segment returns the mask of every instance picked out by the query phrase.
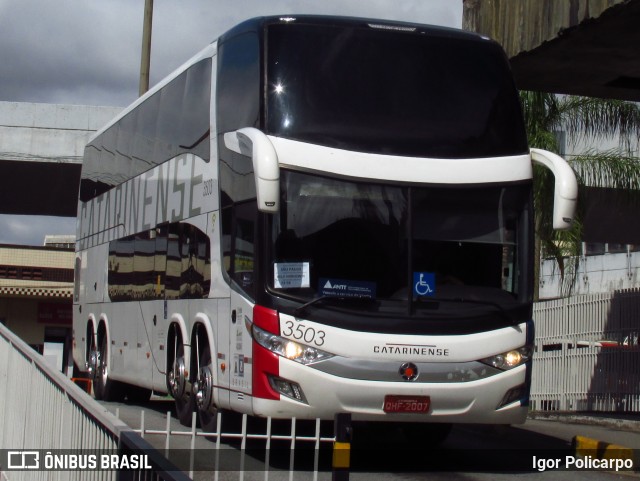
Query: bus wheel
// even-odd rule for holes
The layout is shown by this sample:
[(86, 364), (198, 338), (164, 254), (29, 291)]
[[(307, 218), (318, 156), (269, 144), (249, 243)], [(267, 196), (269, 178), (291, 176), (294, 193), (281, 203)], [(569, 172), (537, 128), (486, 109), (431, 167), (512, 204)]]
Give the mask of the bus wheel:
[(216, 428), (218, 410), (213, 401), (213, 388), (214, 382), (212, 360), (209, 346), (207, 345), (202, 350), (200, 355), (197, 381), (194, 385), (194, 390), (198, 412), (199, 419), (201, 427), (204, 432), (215, 432)]
[(185, 365), (184, 346), (179, 338), (175, 336), (175, 354), (173, 363), (171, 367), (167, 372), (167, 377), (166, 381), (169, 392), (175, 401), (176, 413), (177, 417), (182, 425), (187, 426), (191, 426), (192, 418), (192, 414), (194, 411), (195, 405), (193, 397), (186, 388)]
[(95, 355), (95, 366), (93, 378), (93, 387), (96, 400), (112, 401), (120, 401), (124, 400), (124, 393), (123, 386), (116, 381), (109, 379), (108, 374), (108, 341), (106, 333), (102, 338), (100, 346)]
[(98, 351), (96, 347), (94, 336), (90, 336), (90, 341), (87, 358), (86, 364), (86, 368), (90, 378), (95, 379), (98, 363)]

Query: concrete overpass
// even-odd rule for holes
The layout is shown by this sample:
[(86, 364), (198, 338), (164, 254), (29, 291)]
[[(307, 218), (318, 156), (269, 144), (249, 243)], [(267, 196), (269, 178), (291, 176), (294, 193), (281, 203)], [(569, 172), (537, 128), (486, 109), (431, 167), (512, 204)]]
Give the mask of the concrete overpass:
[(84, 146), (91, 135), (119, 113), (122, 108), (26, 103), (0, 102), (0, 214), (48, 215), (57, 216), (75, 216), (81, 165)]

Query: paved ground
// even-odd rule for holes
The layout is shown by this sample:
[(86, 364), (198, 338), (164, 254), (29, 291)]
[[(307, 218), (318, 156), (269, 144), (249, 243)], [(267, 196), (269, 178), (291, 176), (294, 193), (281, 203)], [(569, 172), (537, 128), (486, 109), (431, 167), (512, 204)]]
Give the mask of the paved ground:
[(551, 433), (555, 436), (564, 440), (570, 440), (575, 436), (582, 436), (594, 439), (600, 442), (624, 446), (640, 452), (640, 413), (634, 414), (594, 413), (539, 413), (531, 415), (524, 428), (533, 431), (543, 429), (547, 433)]

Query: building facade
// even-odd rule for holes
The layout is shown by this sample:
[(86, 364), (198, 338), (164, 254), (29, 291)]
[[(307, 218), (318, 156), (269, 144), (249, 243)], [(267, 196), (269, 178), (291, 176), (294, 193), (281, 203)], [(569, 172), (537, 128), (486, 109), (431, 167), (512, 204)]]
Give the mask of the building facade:
[(53, 365), (62, 370), (66, 370), (63, 361), (71, 345), (73, 275), (74, 249), (42, 246), (36, 247), (26, 246), (0, 245), (0, 321), (35, 349), (50, 359)]

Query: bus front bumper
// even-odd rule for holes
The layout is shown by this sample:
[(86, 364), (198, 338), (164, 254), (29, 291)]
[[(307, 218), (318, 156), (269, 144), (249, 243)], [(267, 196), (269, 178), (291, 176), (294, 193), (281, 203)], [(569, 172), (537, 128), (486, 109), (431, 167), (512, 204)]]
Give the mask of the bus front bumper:
[[(381, 381), (354, 379), (332, 375), (294, 362), (280, 361), (279, 378), (298, 384), (304, 396), (304, 403), (281, 394), (279, 400), (253, 398), (253, 410), (256, 415), (280, 418), (321, 419), (333, 419), (336, 413), (349, 412), (356, 421), (454, 423), (520, 424), (525, 421), (528, 409), (527, 364), (486, 378), (464, 382), (441, 382)], [(429, 408), (426, 412), (388, 413), (384, 410), (386, 396), (416, 397), (415, 396), (429, 397)], [(505, 404), (505, 396), (518, 390), (524, 394)]]

